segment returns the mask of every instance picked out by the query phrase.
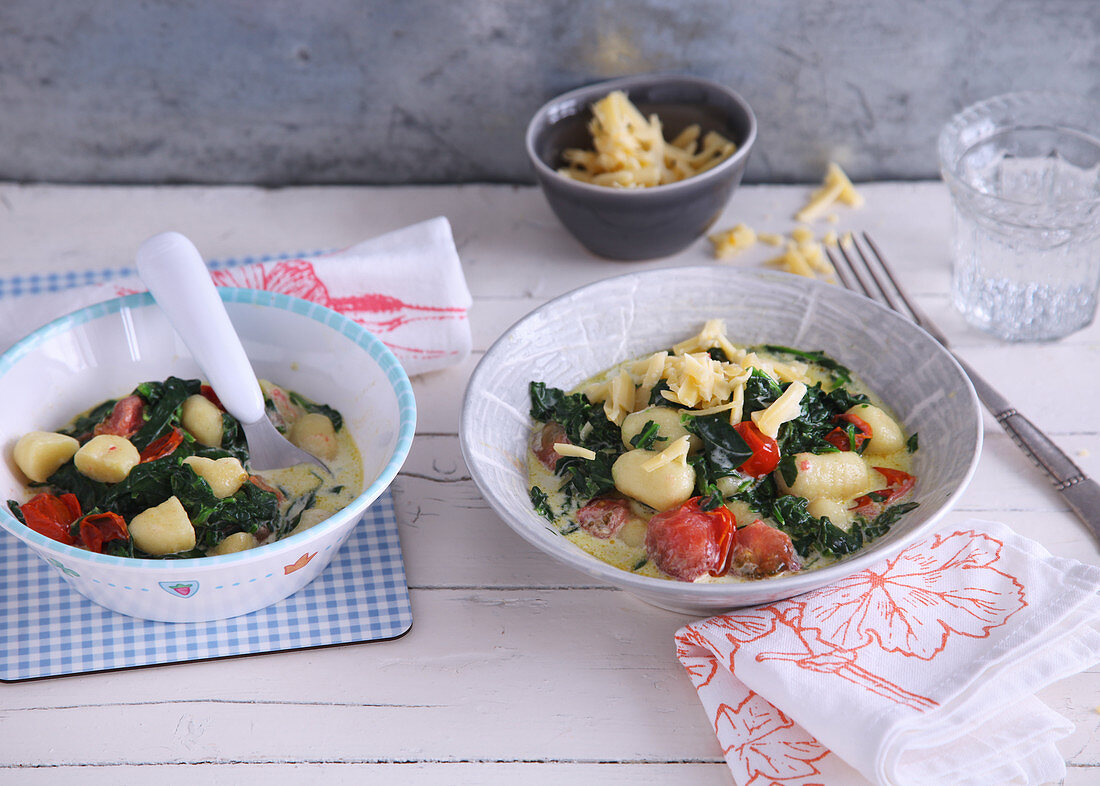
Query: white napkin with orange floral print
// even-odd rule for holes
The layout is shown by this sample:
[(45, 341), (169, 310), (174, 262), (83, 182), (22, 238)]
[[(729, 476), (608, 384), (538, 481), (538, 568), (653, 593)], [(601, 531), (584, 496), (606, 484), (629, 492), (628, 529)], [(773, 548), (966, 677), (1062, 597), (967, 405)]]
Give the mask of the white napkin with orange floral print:
[[(327, 306), (362, 324), (391, 349), (411, 376), (462, 362), (470, 352), (471, 336), (467, 313), (472, 302), (447, 218), (439, 217), (385, 234), (339, 251), (310, 258), (278, 260), (216, 270), (211, 274), (217, 285), (256, 288), (295, 296)], [(132, 277), (50, 293), (0, 298), (0, 350), (5, 349), (32, 329), (79, 308), (120, 295), (143, 291), (139, 280)]]
[(1074, 727), (1033, 695), (1044, 686), (1100, 663), (1100, 568), (1053, 556), (1039, 545), (996, 523), (972, 520), (914, 543), (896, 556), (826, 588), (772, 604), (732, 612), (685, 626), (676, 635), (677, 654), (695, 685), (739, 786), (845, 786), (864, 783), (924, 786), (1036, 784), (1059, 782), (1065, 775), (1064, 759), (1054, 744)]

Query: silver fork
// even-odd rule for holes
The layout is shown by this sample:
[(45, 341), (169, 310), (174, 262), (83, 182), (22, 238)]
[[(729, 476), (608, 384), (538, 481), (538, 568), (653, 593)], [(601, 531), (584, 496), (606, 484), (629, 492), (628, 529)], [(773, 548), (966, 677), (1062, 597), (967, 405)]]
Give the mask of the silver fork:
[[(1100, 541), (1100, 485), (1091, 479), (1040, 430), (1017, 410), (957, 354), (951, 353), (969, 377), (981, 401), (1018, 446), (1049, 476), (1055, 488), (1096, 539)], [(861, 293), (911, 319), (951, 352), (948, 340), (902, 289), (880, 250), (867, 233), (863, 233), (863, 243), (853, 236), (851, 243), (843, 243), (838, 247), (839, 253), (827, 247), (826, 252), (842, 285), (855, 292)]]

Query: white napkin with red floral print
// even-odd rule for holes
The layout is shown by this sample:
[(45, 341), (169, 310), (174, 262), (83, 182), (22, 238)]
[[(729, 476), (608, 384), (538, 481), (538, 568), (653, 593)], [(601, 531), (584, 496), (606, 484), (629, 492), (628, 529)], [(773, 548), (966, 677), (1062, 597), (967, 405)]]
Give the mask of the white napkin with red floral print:
[[(439, 217), (385, 234), (336, 252), (305, 259), (278, 260), (216, 270), (211, 274), (217, 285), (256, 288), (295, 296), (327, 306), (362, 324), (391, 349), (410, 375), (431, 371), (461, 362), (470, 353), (471, 337), (467, 315), (471, 300), (447, 218)], [(120, 295), (145, 290), (134, 277), (51, 293), (0, 298), (0, 350), (9, 346), (32, 329), (79, 308)]]
[(826, 588), (772, 604), (732, 612), (685, 626), (676, 635), (677, 654), (694, 683), (739, 786), (847, 786), (864, 783), (924, 786), (1036, 784), (1059, 782), (1065, 775), (1064, 759), (1053, 743), (1072, 731), (1072, 725), (1033, 696), (1042, 687), (1100, 663), (1100, 568), (1052, 556), (1043, 547), (996, 523), (972, 520), (914, 543), (896, 556)]

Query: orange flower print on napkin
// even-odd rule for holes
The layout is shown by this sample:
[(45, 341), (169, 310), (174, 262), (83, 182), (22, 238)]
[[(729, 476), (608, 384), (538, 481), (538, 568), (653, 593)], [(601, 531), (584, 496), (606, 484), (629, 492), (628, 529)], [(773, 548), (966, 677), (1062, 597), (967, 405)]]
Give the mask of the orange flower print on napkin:
[[(982, 639), (1027, 605), (1023, 588), (1017, 579), (992, 566), (998, 561), (1002, 544), (987, 535), (971, 532), (958, 532), (933, 538), (930, 544), (910, 547), (885, 564), (885, 569), (864, 571), (808, 595), (801, 603), (801, 628), (817, 630), (821, 639), (850, 651), (872, 644), (884, 650), (927, 660), (938, 656), (953, 634)], [(961, 576), (972, 580), (959, 582)]]

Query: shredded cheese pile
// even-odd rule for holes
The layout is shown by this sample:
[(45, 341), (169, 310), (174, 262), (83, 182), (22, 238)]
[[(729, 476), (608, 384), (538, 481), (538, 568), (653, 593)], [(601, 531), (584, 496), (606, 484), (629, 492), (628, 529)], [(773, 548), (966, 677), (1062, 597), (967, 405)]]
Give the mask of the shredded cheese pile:
[(774, 233), (757, 233), (745, 223), (710, 235), (714, 256), (720, 260), (726, 260), (755, 245), (757, 241), (776, 247), (783, 246), (783, 252), (765, 261), (765, 265), (809, 278), (820, 278), (835, 282), (835, 272), (825, 253), (825, 246), (834, 248), (852, 241), (850, 231), (839, 237), (835, 229), (830, 229), (819, 238), (815, 238), (813, 231), (807, 224), (823, 217), (831, 224), (840, 221), (835, 213), (826, 212), (837, 203), (854, 208), (860, 207), (866, 202), (837, 163), (830, 161), (821, 187), (814, 191), (809, 200), (794, 216), (801, 223), (786, 236)]
[[(766, 360), (731, 343), (726, 335), (724, 321), (716, 319), (707, 322), (698, 334), (674, 346), (671, 353), (663, 351), (638, 360), (625, 363), (606, 378), (590, 385), (583, 392), (591, 403), (603, 403), (607, 418), (620, 426), (627, 415), (646, 408), (653, 389), (659, 381), (664, 381), (668, 389), (661, 389), (662, 397), (697, 416), (728, 412), (731, 425), (740, 422), (743, 410), (744, 386), (755, 367), (777, 381), (791, 382), (787, 392), (769, 407), (753, 416), (761, 430), (769, 433), (800, 414), (799, 403), (806, 390), (808, 364), (800, 361), (783, 362)], [(668, 455), (660, 467), (679, 457), (680, 445), (675, 442), (661, 452)], [(708, 354), (709, 349), (721, 349), (728, 360), (717, 360)]]
[(589, 124), (594, 150), (570, 148), (562, 152), (566, 165), (558, 170), (560, 174), (587, 183), (618, 188), (649, 187), (673, 183), (704, 172), (722, 162), (736, 151), (736, 145), (713, 130), (703, 136), (700, 144), (701, 127), (697, 124), (687, 127), (670, 142), (665, 141), (660, 120), (655, 114), (646, 119), (622, 91), (614, 91), (592, 105), (592, 119)]

